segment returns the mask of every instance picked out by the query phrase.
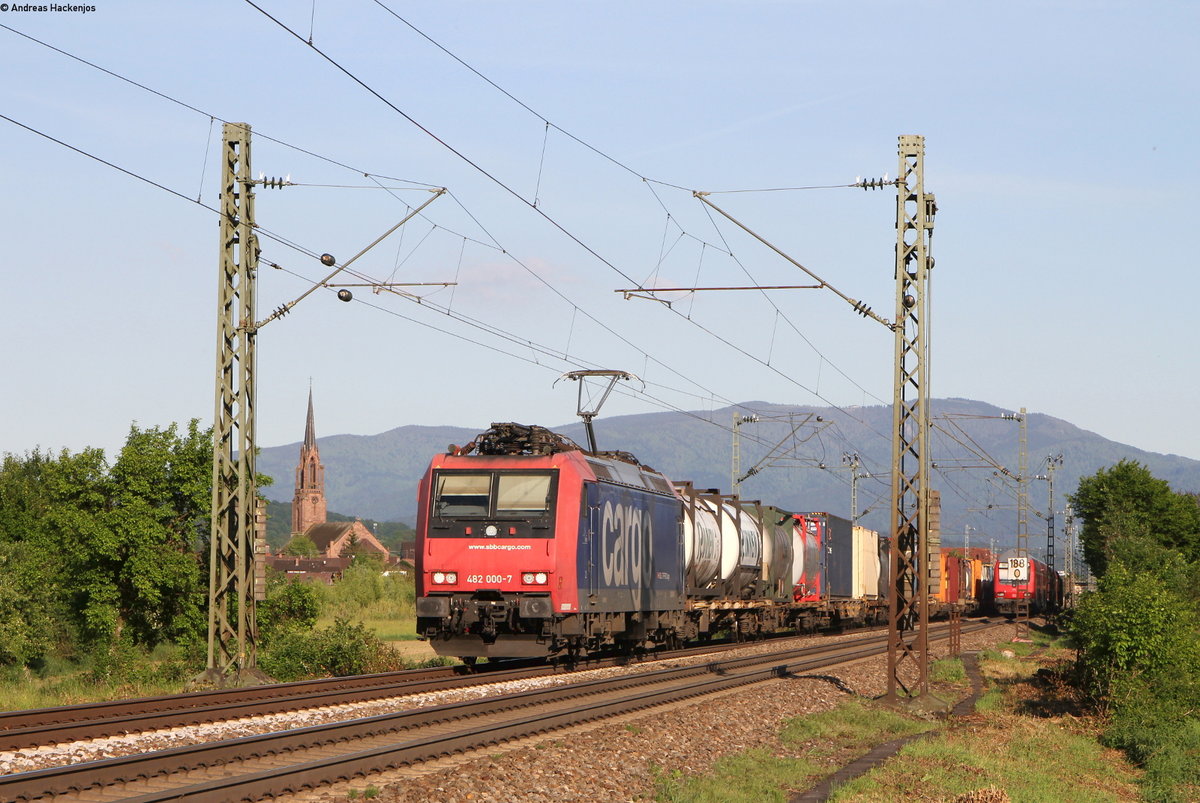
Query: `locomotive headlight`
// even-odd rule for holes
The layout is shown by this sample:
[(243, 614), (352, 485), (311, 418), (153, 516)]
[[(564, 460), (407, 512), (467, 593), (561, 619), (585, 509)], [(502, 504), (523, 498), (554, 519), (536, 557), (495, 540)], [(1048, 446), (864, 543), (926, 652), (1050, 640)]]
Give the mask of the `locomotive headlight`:
[(545, 585), (548, 581), (548, 574), (545, 572), (524, 572), (522, 575), (522, 583), (526, 585)]
[(525, 584), (534, 584), (534, 573), (530, 572), (525, 572), (522, 576), (522, 582)]
[(451, 584), (457, 584), (457, 572), (449, 572), (445, 574), (446, 583)]
[(538, 572), (535, 576), (535, 583), (545, 585), (548, 580), (548, 575), (544, 572)]
[(442, 584), (446, 583), (446, 574), (442, 572), (433, 572), (432, 579), (434, 584)]
[(487, 525), (484, 530), (484, 534), (489, 537), (494, 537), (498, 535), (499, 531), (497, 525)]

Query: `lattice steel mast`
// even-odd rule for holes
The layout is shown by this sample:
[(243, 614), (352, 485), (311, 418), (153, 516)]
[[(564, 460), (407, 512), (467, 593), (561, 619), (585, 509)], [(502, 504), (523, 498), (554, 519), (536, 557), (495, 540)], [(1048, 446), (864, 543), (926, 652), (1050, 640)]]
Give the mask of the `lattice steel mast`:
[[(1029, 556), (1028, 512), (1029, 508), (1028, 489), (1028, 437), (1026, 408), (1022, 407), (1019, 415), (1020, 435), (1018, 463), (1018, 513), (1016, 547), (1016, 552), (1019, 568), (1014, 569), (1010, 560), (1010, 575), (1025, 582), (1033, 575), (1033, 568)], [(1020, 596), (1016, 603), (1017, 625), (1018, 636), (1024, 635), (1024, 629), (1028, 627), (1030, 611), (1030, 601)], [(1025, 578), (1015, 576), (1015, 572), (1026, 572)]]
[(1047, 520), (1047, 566), (1052, 574), (1056, 571), (1055, 516), (1055, 504), (1054, 479), (1055, 471), (1063, 466), (1063, 454), (1047, 456), (1048, 505)]
[(928, 668), (929, 496), (930, 458), (928, 440), (929, 424), (929, 274), (933, 264), (930, 249), (936, 206), (933, 194), (926, 194), (923, 185), (924, 137), (905, 134), (899, 138), (899, 171), (897, 181), (897, 211), (895, 353), (892, 468), (892, 537), (891, 542), (888, 671), (888, 701), (896, 702), (901, 694), (916, 696), (928, 693)]
[(256, 604), (261, 594), (257, 568), (255, 456), (255, 289), (259, 248), (254, 230), (254, 202), (250, 152), (250, 126), (243, 123), (225, 123), (223, 133), (223, 161), (221, 205), (213, 471), (212, 482), (208, 650), (207, 669), (200, 679), (216, 684), (256, 682), (267, 679), (256, 669), (257, 642)]

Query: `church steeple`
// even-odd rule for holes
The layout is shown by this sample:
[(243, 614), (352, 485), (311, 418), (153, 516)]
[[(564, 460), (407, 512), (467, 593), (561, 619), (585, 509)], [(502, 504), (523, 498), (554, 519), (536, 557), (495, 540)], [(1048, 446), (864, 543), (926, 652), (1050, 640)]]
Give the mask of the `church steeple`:
[(305, 434), (302, 448), (307, 449), (316, 450), (316, 444), (314, 415), (312, 397), (312, 391), (310, 386)]
[(320, 461), (319, 452), (316, 442), (312, 391), (310, 387), (304, 440), (301, 447), (299, 463), (296, 470), (295, 494), (292, 505), (292, 533), (303, 533), (312, 525), (326, 523), (327, 508), (324, 490), (324, 468)]

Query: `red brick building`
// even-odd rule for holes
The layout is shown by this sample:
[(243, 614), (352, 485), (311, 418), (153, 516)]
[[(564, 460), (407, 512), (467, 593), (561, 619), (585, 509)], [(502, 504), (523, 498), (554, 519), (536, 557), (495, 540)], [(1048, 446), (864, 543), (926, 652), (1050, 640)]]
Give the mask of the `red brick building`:
[(389, 551), (359, 519), (352, 522), (328, 522), (324, 482), (324, 467), (320, 460), (319, 450), (316, 441), (313, 402), (310, 388), (305, 434), (296, 471), (296, 482), (292, 508), (292, 537), (303, 534), (315, 544), (320, 559), (350, 558), (355, 553), (377, 553), (386, 561), (389, 557)]

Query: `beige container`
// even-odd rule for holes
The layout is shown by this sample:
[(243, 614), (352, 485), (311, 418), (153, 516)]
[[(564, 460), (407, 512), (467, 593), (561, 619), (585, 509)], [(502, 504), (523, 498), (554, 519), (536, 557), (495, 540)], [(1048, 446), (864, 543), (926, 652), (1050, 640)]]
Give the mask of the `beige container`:
[(853, 549), (854, 597), (866, 599), (876, 599), (879, 595), (881, 564), (879, 554), (879, 535), (877, 531), (856, 525), (853, 529), (852, 545)]

